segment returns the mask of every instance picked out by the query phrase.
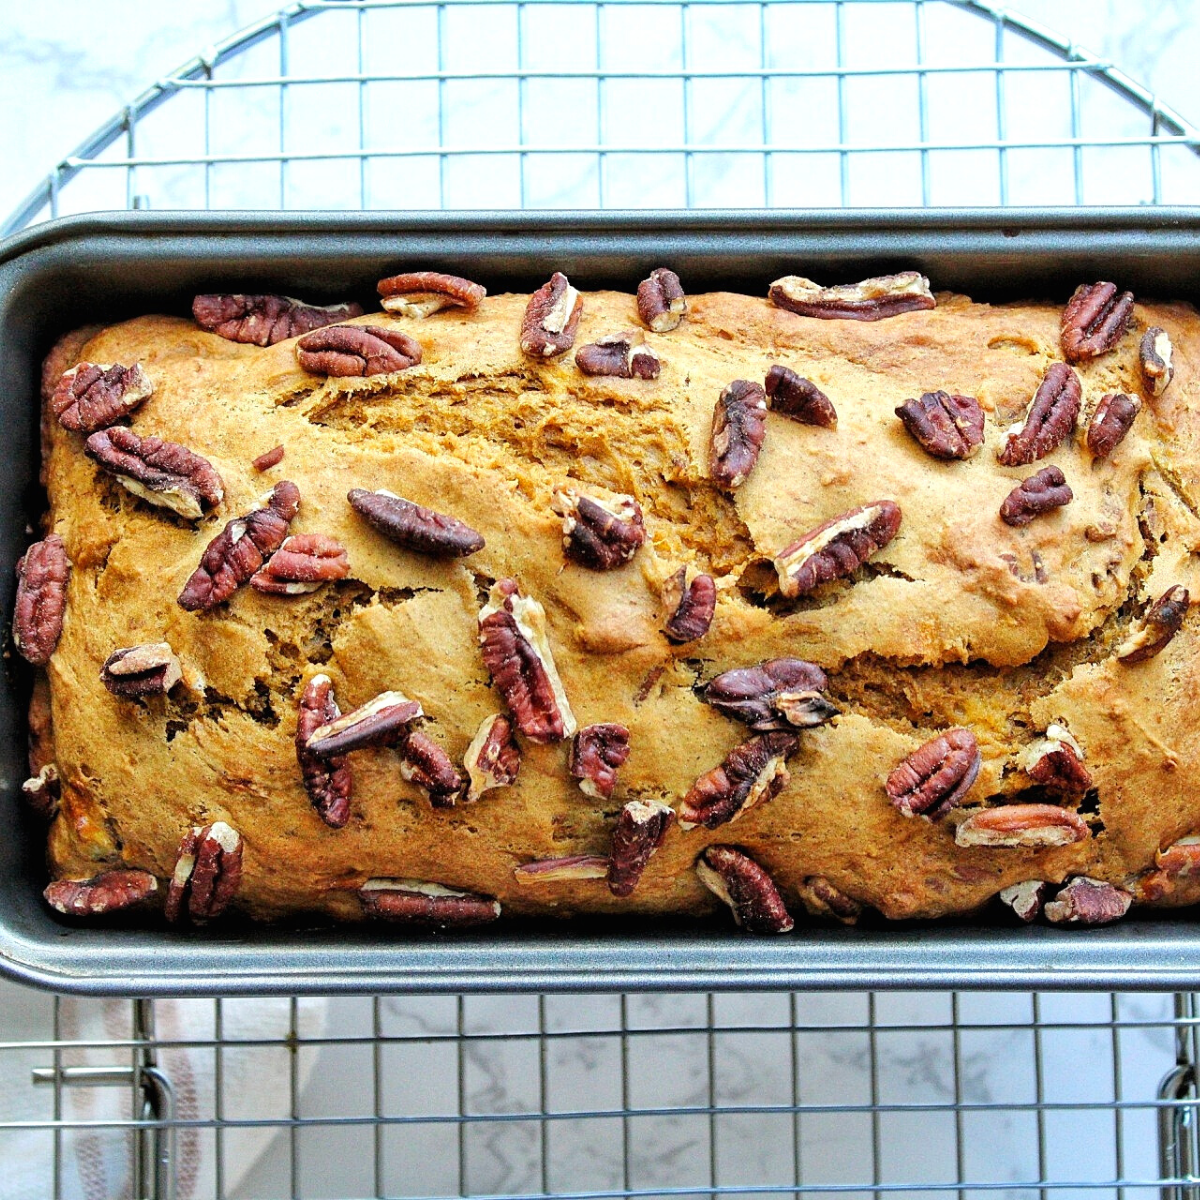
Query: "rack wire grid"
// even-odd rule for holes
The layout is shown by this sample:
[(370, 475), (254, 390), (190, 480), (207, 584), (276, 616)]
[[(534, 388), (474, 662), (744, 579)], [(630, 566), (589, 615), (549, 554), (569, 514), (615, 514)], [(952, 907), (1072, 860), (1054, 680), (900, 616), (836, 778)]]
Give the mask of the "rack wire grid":
[[(170, 1197), (361, 1196), (804, 1196), (1113, 1197), (1156, 1191), (1166, 1200), (1200, 1198), (1199, 1017), (1193, 995), (862, 993), (94, 1001), (9, 990), (5, 1010), (29, 1035), (0, 1043), (0, 1196)], [(1193, 201), (1200, 179), (1198, 131), (1108, 62), (1015, 14), (981, 3), (946, 0), (669, 0), (556, 3), (544, 0), (304, 0), (219, 45), (155, 84), (63, 161), (7, 220), (4, 233), (65, 213), (117, 207), (214, 208), (662, 207), (1162, 203)]]

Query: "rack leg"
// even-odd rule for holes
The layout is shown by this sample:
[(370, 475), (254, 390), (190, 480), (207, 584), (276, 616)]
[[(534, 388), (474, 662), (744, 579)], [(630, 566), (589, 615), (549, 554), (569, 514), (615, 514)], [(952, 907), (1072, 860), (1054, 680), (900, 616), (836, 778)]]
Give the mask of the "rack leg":
[(1188, 993), (1176, 993), (1175, 999), (1177, 1065), (1160, 1082), (1158, 1094), (1159, 1100), (1188, 1102), (1159, 1108), (1159, 1138), (1161, 1178), (1179, 1181), (1162, 1187), (1162, 1200), (1200, 1200), (1200, 1176), (1196, 1173), (1200, 1162), (1200, 1130), (1197, 1104), (1200, 1097), (1197, 1086), (1198, 1061), (1195, 995)]

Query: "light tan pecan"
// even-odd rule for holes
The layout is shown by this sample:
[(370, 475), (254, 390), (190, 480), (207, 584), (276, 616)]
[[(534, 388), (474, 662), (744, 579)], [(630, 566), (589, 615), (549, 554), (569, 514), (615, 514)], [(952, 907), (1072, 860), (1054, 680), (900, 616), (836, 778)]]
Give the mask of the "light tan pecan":
[(13, 637), (16, 648), (27, 661), (35, 665), (46, 665), (56, 648), (61, 635), (65, 613), (67, 588), (71, 567), (63, 540), (58, 534), (50, 534), (47, 538), (31, 545), (15, 566), (18, 580), (14, 605)]
[(744, 380), (733, 380), (722, 392), (715, 407), (710, 442), (709, 474), (718, 487), (729, 491), (738, 488), (753, 470), (765, 439), (767, 403), (764, 389), (758, 384)]
[(486, 296), (486, 288), (456, 275), (430, 271), (416, 271), (399, 274), (380, 280), (377, 286), (383, 308), (391, 313), (422, 319), (446, 307), (455, 307), (474, 313)]
[(640, 319), (654, 332), (661, 333), (675, 329), (681, 322), (686, 312), (686, 299), (678, 275), (669, 269), (660, 267), (653, 270), (648, 278), (640, 283), (637, 292), (637, 306)]
[(825, 672), (815, 664), (800, 659), (782, 658), (768, 661), (754, 666), (732, 669), (717, 676), (704, 688), (703, 699), (724, 714), (747, 724), (755, 731), (781, 730), (792, 726), (800, 728), (812, 727), (825, 723), (838, 713), (838, 709), (824, 697), (829, 682)]
[(103, 664), (100, 678), (107, 690), (117, 697), (135, 697), (166, 694), (183, 677), (179, 661), (168, 642), (158, 642), (117, 650)]
[(1017, 917), (1025, 923), (1031, 923), (1041, 912), (1045, 901), (1051, 889), (1051, 884), (1040, 880), (1027, 880), (1002, 889), (998, 898), (1011, 908)]
[(243, 841), (241, 835), (226, 822), (218, 821), (192, 828), (183, 838), (167, 895), (165, 913), (167, 921), (178, 921), (187, 916), (196, 924), (217, 918), (228, 907), (240, 885), (243, 869)]
[(642, 336), (637, 330), (625, 330), (620, 332), (603, 336), (595, 342), (584, 345), (575, 354), (575, 363), (585, 375), (625, 378), (654, 379), (660, 374), (661, 362), (655, 351), (644, 343)]
[(85, 444), (85, 452), (130, 492), (153, 505), (170, 509), (186, 519), (195, 520), (222, 501), (224, 493), (221, 477), (207, 460), (180, 445), (151, 436), (143, 439), (124, 426), (116, 426), (90, 434)]
[(289, 297), (259, 294), (204, 294), (195, 297), (192, 307), (193, 317), (201, 328), (232, 341), (265, 347), (309, 332), (318, 328), (363, 315), (363, 309), (356, 302), (322, 306), (312, 305)]
[(938, 820), (960, 803), (975, 781), (983, 762), (975, 736), (965, 728), (954, 728), (929, 740), (909, 755), (890, 773), (886, 782), (886, 791), (893, 805), (905, 816), (924, 816), (931, 820)]
[(612, 796), (615, 786), (617, 772), (629, 756), (629, 731), (624, 725), (608, 723), (585, 726), (578, 730), (572, 743), (569, 761), (569, 774), (579, 782), (580, 790), (589, 797), (606, 800)]
[(348, 492), (347, 499), (353, 509), (381, 534), (406, 549), (425, 555), (462, 557), (483, 549), (486, 540), (479, 533), (458, 519), (427, 508), (382, 489), (374, 491), (356, 488)]
[(1018, 757), (1018, 764), (1035, 783), (1066, 795), (1082, 795), (1093, 785), (1092, 776), (1083, 763), (1083, 751), (1079, 744), (1064, 726), (1053, 722), (1047, 728), (1043, 737), (1037, 739), (1024, 749)]
[(532, 294), (523, 317), (519, 346), (526, 355), (537, 358), (557, 357), (570, 349), (573, 344), (583, 308), (582, 298), (563, 273), (555, 272), (547, 283)]
[(423, 715), (421, 705), (397, 691), (385, 691), (358, 708), (319, 725), (307, 738), (306, 747), (312, 754), (326, 760), (363, 748), (396, 745), (406, 737), (409, 724)]
[(839, 889), (825, 876), (807, 876), (797, 888), (799, 897), (810, 915), (835, 919), (846, 925), (856, 924), (863, 910), (863, 905)]
[(552, 507), (563, 519), (563, 545), (566, 558), (591, 570), (608, 571), (628, 563), (647, 538), (641, 506), (632, 496), (616, 495), (608, 499), (601, 499), (584, 494), (574, 488), (559, 488), (553, 494)]
[(399, 745), (400, 769), (402, 777), (422, 790), (433, 808), (449, 808), (455, 805), (467, 782), (457, 769), (444, 749), (422, 732), (412, 730)]
[(658, 801), (633, 800), (624, 805), (617, 821), (610, 846), (607, 871), (608, 886), (613, 895), (623, 897), (632, 894), (652, 856), (662, 844), (675, 817), (674, 810), (668, 805)]
[(1132, 316), (1134, 299), (1129, 291), (1118, 293), (1116, 285), (1110, 282), (1101, 282), (1091, 285), (1082, 285), (1077, 288), (1064, 309), (1061, 320), (1061, 343), (1064, 355), (1072, 363), (1096, 357), (1114, 348), (1126, 329)]
[(1159, 654), (1180, 630), (1190, 602), (1189, 590), (1181, 585), (1173, 585), (1153, 602), (1142, 618), (1141, 624), (1116, 650), (1117, 658), (1128, 665), (1145, 661)]
[(1126, 394), (1104, 394), (1091, 419), (1086, 434), (1086, 446), (1096, 458), (1105, 458), (1119, 445), (1131, 428), (1140, 409), (1140, 400)]
[(463, 798), (465, 803), (475, 803), (487, 790), (513, 786), (518, 778), (521, 762), (520, 749), (516, 741), (512, 722), (503, 714), (492, 714), (483, 721), (468, 748), (463, 762), (470, 782)]
[(1124, 916), (1133, 902), (1132, 894), (1109, 883), (1084, 876), (1073, 876), (1043, 909), (1046, 919), (1053, 923), (1086, 926), (1108, 924)]
[(771, 411), (784, 415), (802, 424), (832, 429), (837, 428), (837, 414), (831, 401), (814, 383), (782, 365), (772, 365), (765, 379), (765, 391), (769, 401)]
[(1180, 881), (1200, 876), (1200, 835), (1192, 834), (1180, 839), (1163, 850), (1155, 851), (1155, 869), (1142, 877), (1137, 884), (1137, 895), (1140, 900), (1151, 902), (1162, 900), (1174, 893)]
[(747, 855), (732, 846), (708, 846), (695, 865), (696, 874), (705, 886), (730, 907), (736, 924), (749, 932), (788, 933), (795, 925), (770, 875)]
[(1162, 395), (1173, 379), (1173, 347), (1169, 336), (1166, 331), (1159, 327), (1150, 327), (1142, 336), (1139, 346), (1139, 357), (1142, 375), (1149, 394), (1155, 398)]
[(932, 309), (937, 305), (926, 278), (917, 272), (911, 271), (888, 276), (870, 278), (855, 284), (822, 287), (803, 277), (789, 276), (773, 281), (767, 296), (777, 306), (805, 316), (827, 319), (849, 319), (873, 321), (920, 309)]
[(1055, 363), (1049, 367), (1037, 389), (1030, 408), (1023, 422), (1007, 429), (1003, 444), (997, 453), (998, 462), (1006, 466), (1024, 466), (1044, 457), (1062, 444), (1074, 429), (1081, 408), (1082, 389), (1078, 374), (1064, 363)]
[(279, 464), (285, 456), (284, 444), (280, 444), (252, 460), (253, 468), (260, 473), (270, 469)]
[(737, 819), (752, 808), (776, 797), (790, 779), (784, 762), (798, 750), (799, 740), (793, 733), (769, 732), (755, 737), (735, 747), (718, 767), (712, 769), (697, 779), (683, 799), (678, 812), (681, 829), (689, 830), (702, 825), (710, 830)]
[(352, 770), (345, 755), (319, 757), (308, 748), (308, 741), (317, 730), (334, 722), (341, 716), (330, 677), (322, 673), (312, 677), (301, 694), (294, 742), (297, 760), (308, 796), (316, 812), (323, 822), (333, 828), (343, 828), (349, 819), (353, 784)]
[(350, 570), (346, 549), (334, 538), (319, 532), (288, 536), (273, 555), (250, 579), (250, 586), (263, 593), (289, 596), (314, 592), (328, 582), (344, 578)]
[(296, 343), (296, 354), (299, 365), (306, 371), (333, 377), (367, 377), (404, 371), (422, 361), (422, 348), (416, 340), (401, 331), (363, 325), (330, 325), (306, 334)]
[(80, 917), (94, 916), (122, 910), (141, 904), (157, 894), (158, 879), (144, 870), (116, 869), (82, 880), (56, 880), (44, 890), (44, 897), (52, 908), (63, 914)]
[(821, 584), (850, 575), (894, 538), (900, 527), (902, 515), (900, 507), (891, 500), (881, 500), (841, 514), (823, 523), (779, 552), (773, 561), (779, 580), (780, 591), (787, 599), (806, 595)]
[(104, 365), (81, 362), (62, 375), (51, 399), (51, 407), (63, 427), (73, 432), (91, 433), (111, 425), (131, 412), (153, 394), (154, 388), (139, 362), (127, 367), (120, 364)]
[(697, 572), (694, 568), (687, 566), (681, 568), (663, 586), (663, 598), (667, 612), (663, 633), (673, 643), (682, 644), (699, 639), (708, 632), (715, 614), (717, 591), (715, 581), (711, 575)]
[(26, 802), (35, 813), (47, 819), (51, 818), (57, 813), (61, 789), (60, 777), (56, 764), (47, 762), (38, 770), (37, 774), (25, 780), (21, 785), (22, 794)]
[(402, 878), (374, 878), (366, 881), (358, 892), (365, 913), (369, 916), (394, 922), (442, 928), (475, 926), (496, 920), (501, 914), (501, 904), (493, 898), (452, 888), (438, 883)]
[(930, 456), (943, 460), (963, 460), (976, 454), (983, 443), (985, 418), (980, 402), (973, 397), (937, 391), (923, 394), (919, 399), (909, 399), (894, 410), (907, 431)]
[(609, 868), (609, 860), (606, 856), (592, 855), (575, 855), (564, 857), (536, 860), (515, 866), (513, 873), (516, 882), (524, 886), (532, 886), (549, 883), (606, 879)]
[(1090, 831), (1086, 822), (1077, 812), (1054, 805), (1035, 803), (1022, 803), (983, 808), (974, 811), (955, 830), (955, 842), (960, 846), (1040, 848), (1070, 845), (1087, 839)]
[(1040, 470), (1016, 486), (1006, 497), (999, 510), (1000, 517), (1009, 527), (1019, 528), (1028, 525), (1035, 519), (1069, 503), (1073, 500), (1073, 491), (1067, 483), (1063, 472), (1054, 464)]

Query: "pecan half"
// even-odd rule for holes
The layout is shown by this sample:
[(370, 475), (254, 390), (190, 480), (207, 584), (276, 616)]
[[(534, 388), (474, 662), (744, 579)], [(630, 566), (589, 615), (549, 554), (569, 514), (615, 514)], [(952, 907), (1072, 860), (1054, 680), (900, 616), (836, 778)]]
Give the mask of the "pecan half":
[(179, 661), (167, 642), (140, 645), (115, 651), (103, 664), (100, 678), (107, 690), (117, 697), (134, 697), (166, 694), (183, 677)]
[(617, 897), (627, 897), (634, 891), (651, 857), (662, 844), (675, 817), (674, 811), (669, 805), (656, 801), (633, 800), (623, 806), (612, 837), (607, 867), (607, 879), (610, 892)]
[(67, 585), (71, 568), (63, 540), (58, 534), (50, 534), (47, 538), (31, 545), (15, 566), (18, 580), (14, 605), (13, 635), (16, 649), (27, 661), (35, 665), (46, 665), (56, 648), (62, 631), (66, 604)]
[(1096, 458), (1105, 458), (1116, 448), (1129, 432), (1140, 409), (1140, 400), (1123, 393), (1103, 395), (1089, 424), (1086, 435), (1087, 447)]
[(1062, 471), (1056, 466), (1052, 465), (1042, 469), (1023, 481), (1010, 492), (1000, 506), (999, 515), (1007, 525), (1017, 528), (1027, 526), (1037, 517), (1050, 512), (1071, 502), (1074, 497)]
[(1050, 891), (1051, 885), (1041, 880), (1028, 880), (1002, 889), (998, 898), (1011, 908), (1018, 918), (1027, 923), (1032, 922), (1041, 912), (1045, 901)]
[(1142, 375), (1150, 395), (1156, 398), (1162, 395), (1173, 379), (1173, 348), (1169, 335), (1161, 327), (1150, 327), (1143, 335), (1139, 344), (1139, 357)]
[(31, 809), (44, 818), (52, 818), (58, 810), (58, 805), (61, 792), (61, 780), (56, 764), (47, 762), (38, 771), (36, 775), (25, 780), (21, 786), (22, 795)]
[(354, 750), (379, 746), (395, 746), (406, 737), (409, 724), (423, 715), (421, 705), (397, 691), (385, 691), (355, 710), (322, 723), (307, 738), (306, 747), (309, 752), (327, 761)]
[(769, 732), (755, 737), (735, 747), (720, 765), (698, 778), (683, 799), (678, 812), (681, 829), (689, 830), (701, 825), (711, 830), (736, 819), (752, 808), (777, 796), (790, 778), (784, 762), (798, 750), (799, 740), (793, 733)]
[(791, 418), (802, 424), (832, 429), (837, 428), (837, 414), (831, 401), (814, 383), (782, 365), (772, 365), (765, 379), (765, 390), (771, 410)]
[(1078, 743), (1064, 726), (1052, 723), (1047, 728), (1043, 737), (1036, 740), (1023, 750), (1018, 759), (1018, 764), (1035, 783), (1065, 795), (1083, 795), (1093, 784), (1092, 776), (1083, 763), (1083, 752)]
[(723, 714), (748, 724), (755, 731), (781, 730), (791, 726), (802, 728), (816, 726), (828, 722), (839, 710), (824, 697), (829, 682), (825, 672), (815, 664), (799, 659), (784, 658), (726, 671), (715, 677), (704, 689), (703, 699)]
[(107, 366), (81, 362), (62, 374), (51, 399), (51, 408), (63, 426), (70, 431), (90, 433), (111, 425), (134, 410), (153, 393), (154, 387), (138, 362), (129, 367), (117, 363)]
[(475, 803), (487, 790), (513, 786), (518, 778), (521, 762), (520, 748), (515, 738), (513, 725), (509, 718), (501, 714), (492, 714), (483, 721), (468, 748), (463, 762), (470, 782), (463, 798), (465, 803)]
[(547, 634), (545, 612), (540, 603), (522, 594), (517, 581), (511, 578), (497, 582), (491, 589), (488, 603), (479, 613), (479, 635), (483, 659), (519, 730), (532, 741), (544, 744), (560, 740), (574, 733), (577, 726), (554, 661)]
[(53, 909), (66, 915), (82, 917), (100, 915), (128, 908), (142, 903), (158, 892), (158, 879), (144, 870), (118, 869), (105, 872), (86, 880), (56, 880), (44, 890), (44, 897)]
[(1004, 466), (1020, 466), (1027, 465), (1049, 454), (1067, 438), (1075, 426), (1081, 406), (1082, 392), (1079, 377), (1072, 368), (1062, 363), (1054, 363), (1047, 370), (1036, 392), (1029, 410), (1022, 424), (1012, 426), (1006, 433), (1004, 444), (997, 453), (998, 461)]
[(285, 296), (256, 294), (203, 294), (195, 297), (192, 307), (193, 317), (201, 328), (232, 341), (265, 347), (327, 325), (363, 315), (363, 309), (356, 303), (316, 306)]
[(453, 807), (467, 782), (459, 772), (446, 752), (428, 736), (418, 731), (408, 733), (399, 747), (400, 769), (402, 777), (422, 790), (433, 808), (446, 808)]
[(617, 772), (629, 756), (629, 730), (621, 724), (591, 724), (578, 730), (572, 744), (569, 761), (569, 774), (579, 782), (580, 790), (589, 797), (606, 800), (612, 796), (615, 786)]
[(715, 612), (717, 592), (715, 581), (711, 575), (696, 572), (693, 568), (684, 566), (664, 584), (663, 597), (668, 613), (664, 626), (664, 635), (673, 643), (682, 644), (696, 640), (705, 635), (710, 628)]
[(166, 901), (165, 914), (168, 921), (179, 921), (186, 915), (194, 922), (201, 923), (216, 918), (226, 909), (240, 886), (243, 868), (243, 839), (235, 829), (223, 821), (218, 821), (199, 827), (193, 827), (184, 837), (180, 845), (177, 862), (170, 884)]
[(584, 567), (598, 571), (613, 570), (629, 562), (645, 540), (646, 534), (641, 506), (633, 497), (621, 494), (605, 500), (586, 495), (573, 488), (555, 490), (551, 506), (563, 519), (563, 545), (566, 558)]
[(377, 286), (383, 308), (392, 313), (422, 319), (446, 307), (460, 308), (472, 313), (478, 308), (487, 293), (484, 287), (458, 276), (430, 271), (418, 271), (399, 274), (380, 280)]
[(279, 595), (295, 595), (314, 592), (327, 582), (344, 578), (350, 570), (346, 549), (335, 539), (320, 532), (288, 536), (273, 555), (250, 579), (250, 585), (260, 592)]
[(1200, 835), (1193, 834), (1184, 837), (1163, 850), (1155, 851), (1155, 869), (1144, 876), (1138, 883), (1138, 898), (1145, 901), (1158, 901), (1172, 894), (1181, 880), (1200, 875)]
[(973, 456), (983, 444), (985, 419), (982, 407), (974, 397), (937, 391), (923, 394), (919, 399), (909, 399), (894, 410), (908, 432), (929, 455), (940, 460), (961, 460)]
[(976, 809), (955, 831), (955, 843), (962, 847), (994, 847), (1047, 848), (1073, 844), (1087, 839), (1090, 831), (1086, 822), (1077, 812), (1050, 804), (1026, 803)]
[(894, 538), (900, 526), (902, 516), (900, 506), (889, 500), (883, 500), (845, 512), (823, 523), (779, 552), (773, 562), (779, 578), (780, 591), (786, 598), (805, 596), (821, 584), (850, 575)]
[(758, 384), (744, 380), (734, 380), (722, 391), (714, 411), (710, 442), (710, 476), (719, 487), (730, 491), (739, 487), (753, 470), (765, 439), (767, 403), (764, 389)]
[(606, 879), (609, 868), (609, 858), (597, 855), (577, 855), (566, 857), (536, 860), (515, 866), (513, 873), (516, 882), (524, 886), (581, 880)]
[(669, 269), (660, 267), (653, 270), (649, 276), (639, 284), (637, 292), (637, 306), (640, 319), (654, 332), (661, 333), (675, 329), (681, 322), (686, 312), (686, 299), (678, 275)]
[(643, 343), (641, 334), (635, 330), (627, 330), (604, 336), (595, 342), (582, 346), (575, 354), (576, 365), (585, 375), (627, 378), (653, 379), (658, 377), (662, 363), (654, 350)]
[(795, 925), (773, 881), (767, 872), (744, 853), (730, 846), (709, 846), (696, 862), (695, 869), (700, 881), (730, 908), (736, 924), (750, 932), (779, 933), (789, 932)]
[(1111, 884), (1084, 876), (1075, 876), (1070, 879), (1051, 902), (1045, 904), (1043, 911), (1046, 919), (1053, 923), (1089, 926), (1108, 924), (1124, 916), (1133, 902), (1132, 894)]
[(1061, 320), (1061, 343), (1064, 356), (1072, 363), (1096, 357), (1114, 348), (1128, 326), (1133, 311), (1134, 297), (1129, 291), (1118, 293), (1116, 285), (1110, 282), (1100, 282), (1092, 285), (1082, 285), (1077, 288), (1064, 309)]
[(855, 925), (863, 910), (863, 905), (836, 887), (830, 880), (823, 876), (809, 876), (804, 879), (797, 889), (799, 897), (810, 915), (835, 919), (846, 925)]
[(259, 472), (264, 472), (279, 464), (285, 456), (285, 449), (282, 443), (252, 460), (252, 467)]
[(555, 272), (547, 283), (532, 294), (523, 317), (520, 339), (521, 350), (527, 355), (539, 358), (555, 357), (566, 352), (573, 344), (583, 308), (582, 298), (563, 273)]
[(180, 606), (189, 611), (209, 611), (229, 599), (240, 586), (248, 581), (285, 540), (289, 526), (299, 507), (300, 495), (296, 484), (282, 480), (269, 492), (264, 506), (229, 522), (207, 547), (197, 568), (189, 578), (178, 598)]
[(351, 768), (344, 754), (321, 758), (308, 748), (308, 741), (318, 729), (335, 721), (341, 716), (330, 677), (319, 673), (310, 679), (300, 697), (294, 743), (297, 760), (308, 796), (319, 818), (332, 828), (343, 828), (349, 819), (353, 782)]
[(1157, 655), (1179, 632), (1190, 603), (1189, 590), (1181, 585), (1173, 585), (1156, 600), (1151, 605), (1144, 615), (1141, 624), (1116, 650), (1117, 658), (1128, 664), (1140, 663)]
[(975, 781), (983, 761), (975, 736), (965, 728), (954, 728), (929, 740), (912, 753), (890, 773), (886, 782), (886, 791), (893, 805), (905, 816), (924, 816), (932, 820), (939, 819), (959, 804)]
[(376, 530), (395, 543), (414, 552), (432, 556), (466, 556), (483, 548), (486, 542), (480, 534), (460, 520), (424, 507), (385, 490), (370, 491), (357, 488), (348, 492), (347, 498), (352, 508)]
[(153, 505), (170, 509), (186, 519), (195, 520), (220, 503), (224, 495), (223, 483), (219, 474), (206, 459), (182, 446), (153, 436), (142, 438), (124, 426), (115, 426), (92, 433), (85, 442), (85, 452), (130, 492)]
[(365, 913), (372, 917), (402, 923), (439, 927), (467, 927), (492, 922), (500, 916), (502, 906), (495, 899), (435, 883), (411, 879), (374, 878), (366, 881), (358, 892)]
[(331, 325), (305, 335), (295, 344), (298, 364), (306, 371), (333, 377), (366, 377), (403, 371), (422, 362), (421, 345), (410, 336), (399, 331), (375, 326)]
[(850, 319), (871, 321), (890, 317), (913, 310), (935, 308), (936, 302), (930, 290), (928, 279), (917, 272), (905, 272), (894, 275), (870, 278), (855, 284), (822, 287), (810, 280), (796, 276), (787, 276), (772, 282), (767, 297), (777, 306), (802, 315), (824, 319)]

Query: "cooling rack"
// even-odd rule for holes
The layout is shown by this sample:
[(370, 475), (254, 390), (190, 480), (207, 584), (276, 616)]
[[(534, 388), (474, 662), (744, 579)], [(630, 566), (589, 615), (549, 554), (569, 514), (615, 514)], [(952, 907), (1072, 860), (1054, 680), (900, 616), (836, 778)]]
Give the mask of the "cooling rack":
[[(1200, 1018), (1192, 994), (798, 993), (592, 996), (350, 997), (272, 1001), (38, 999), (38, 1032), (0, 1045), (3, 1093), (32, 1095), (19, 1118), (0, 1108), (0, 1195), (183, 1197), (316, 1196), (602, 1197), (799, 1195), (1010, 1197), (1200, 1197), (1196, 1067)], [(1188, 203), (1200, 195), (1200, 135), (1187, 121), (1103, 59), (1010, 11), (951, 0), (666, 0), (553, 3), (548, 0), (305, 0), (212, 49), (152, 86), (56, 167), (2, 227), (6, 234), (48, 217), (101, 208), (809, 207)]]

